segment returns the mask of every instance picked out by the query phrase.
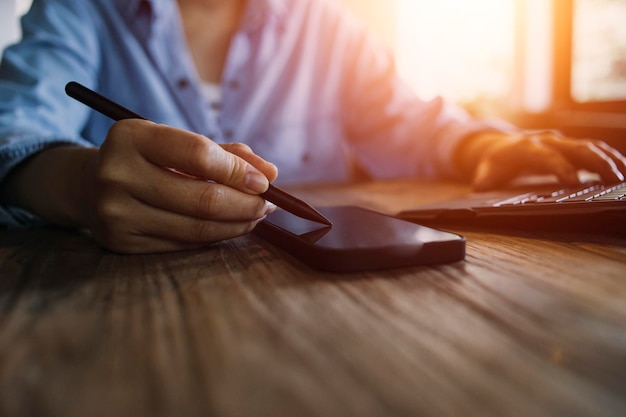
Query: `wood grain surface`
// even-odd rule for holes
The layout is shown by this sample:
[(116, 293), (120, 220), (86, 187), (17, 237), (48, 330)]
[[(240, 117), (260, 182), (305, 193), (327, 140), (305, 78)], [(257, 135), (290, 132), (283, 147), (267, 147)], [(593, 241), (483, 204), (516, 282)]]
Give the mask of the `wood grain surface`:
[[(0, 232), (0, 416), (555, 416), (626, 416), (626, 239), (618, 236), (504, 234), (467, 231), (467, 260), (454, 264), (354, 274), (332, 274), (313, 271), (253, 234), (194, 251), (125, 257), (102, 250), (83, 233), (46, 227), (40, 230)], [(383, 211), (399, 210), (417, 203), (459, 195), (465, 187), (448, 184), (406, 182), (296, 189), (298, 195), (319, 205), (354, 203)]]

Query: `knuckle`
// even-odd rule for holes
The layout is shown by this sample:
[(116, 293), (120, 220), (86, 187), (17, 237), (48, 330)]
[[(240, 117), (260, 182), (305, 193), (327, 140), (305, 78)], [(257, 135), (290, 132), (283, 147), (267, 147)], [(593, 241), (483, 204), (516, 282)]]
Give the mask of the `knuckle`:
[(248, 163), (238, 157), (233, 156), (230, 163), (228, 165), (227, 178), (228, 184), (238, 185), (245, 181), (245, 177)]
[(116, 122), (109, 128), (106, 140), (106, 142), (110, 143), (116, 141), (119, 137), (124, 137), (126, 132), (128, 128), (128, 124), (123, 121)]
[(203, 137), (199, 135), (191, 135), (185, 139), (185, 143), (188, 151), (187, 154), (192, 158), (194, 163), (200, 165), (204, 164), (208, 161), (215, 157), (215, 153), (212, 144), (212, 142)]
[(198, 207), (198, 212), (203, 214), (214, 215), (218, 213), (222, 210), (222, 203), (224, 200), (224, 190), (220, 187), (213, 185), (207, 184), (207, 186), (201, 188), (195, 200), (196, 200)]
[(99, 221), (106, 229), (110, 229), (117, 224), (118, 224), (123, 217), (124, 210), (122, 208), (120, 204), (113, 200), (100, 198), (96, 201), (95, 206), (95, 210), (96, 216)]
[(98, 168), (95, 175), (95, 182), (99, 189), (107, 189), (112, 186), (119, 185), (121, 181), (121, 169), (115, 169), (114, 165), (108, 162), (102, 162)]
[(135, 165), (129, 163), (118, 155), (103, 153), (101, 153), (95, 173), (95, 183), (100, 187), (122, 186), (127, 180), (133, 178), (132, 170), (136, 169)]
[(224, 180), (226, 184), (230, 184), (235, 185), (239, 183), (239, 169), (237, 169), (236, 165), (238, 164), (235, 162), (230, 164), (229, 163), (225, 173), (225, 177)]
[(597, 149), (596, 145), (593, 142), (584, 140), (580, 140), (575, 142), (574, 147), (577, 151), (582, 152), (596, 151)]
[(254, 211), (255, 215), (255, 219), (259, 219), (267, 214), (268, 207), (266, 202), (263, 198), (257, 197), (255, 197), (255, 209)]
[(135, 120), (121, 120), (114, 123), (109, 129), (107, 134), (106, 139), (103, 144), (104, 147), (110, 147), (127, 140), (131, 138), (137, 134), (137, 124)]
[(239, 142), (231, 144), (230, 149), (233, 152), (238, 154), (247, 153), (252, 153), (252, 149), (247, 144)]
[[(187, 143), (189, 153), (192, 159), (192, 164), (199, 168), (199, 171), (207, 172), (207, 165), (210, 165), (210, 170), (212, 178), (206, 178), (223, 184), (234, 185), (240, 185), (244, 180), (247, 167), (247, 162), (233, 152), (228, 151), (215, 143), (197, 134), (194, 138)], [(244, 148), (248, 145), (241, 144)]]

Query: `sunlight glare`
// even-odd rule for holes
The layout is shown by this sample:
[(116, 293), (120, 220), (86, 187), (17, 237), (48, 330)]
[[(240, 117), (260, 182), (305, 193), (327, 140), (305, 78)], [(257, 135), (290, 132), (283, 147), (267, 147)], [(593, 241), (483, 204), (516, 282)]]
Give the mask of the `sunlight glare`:
[(423, 99), (429, 99), (439, 95), (455, 101), (468, 101), (478, 97), (506, 95), (511, 83), (514, 51), (515, 17), (515, 0), (397, 0), (396, 53), (399, 70), (407, 81)]

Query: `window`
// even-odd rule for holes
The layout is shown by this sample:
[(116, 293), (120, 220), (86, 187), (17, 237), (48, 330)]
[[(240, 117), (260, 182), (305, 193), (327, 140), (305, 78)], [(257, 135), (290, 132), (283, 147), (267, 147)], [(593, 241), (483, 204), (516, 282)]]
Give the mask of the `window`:
[(551, 106), (548, 120), (551, 125), (573, 136), (601, 138), (620, 150), (626, 153), (626, 143), (623, 136), (626, 131), (626, 59), (626, 31), (622, 24), (626, 11), (626, 0), (554, 0), (554, 40), (555, 38), (553, 105)]
[(27, 11), (33, 0), (0, 0), (0, 52), (9, 44), (14, 42), (19, 39), (21, 35), (18, 21), (19, 17)]
[(396, 55), (399, 70), (403, 77), (421, 97), (427, 99), (440, 95), (455, 102), (466, 103), (478, 100), (500, 98), (509, 96), (514, 78), (516, 25), (515, 18), (516, 0), (396, 0)]
[(626, 100), (626, 27), (623, 22), (626, 17), (626, 0), (575, 0), (573, 10), (571, 89), (570, 93), (573, 100), (580, 103), (588, 102)]
[[(622, 129), (626, 127), (623, 116), (626, 111), (626, 30), (623, 26), (623, 20), (626, 15), (626, 0), (555, 0), (555, 32), (556, 52), (554, 58), (554, 111), (563, 113), (575, 111), (588, 113), (577, 118), (565, 115), (561, 118), (570, 117), (569, 123), (580, 123), (583, 116), (587, 117), (583, 123), (590, 125), (594, 123), (611, 124)], [(607, 120), (608, 113), (615, 113), (617, 118)]]
[(17, 9), (17, 15), (20, 16), (26, 13), (28, 9), (29, 9), (32, 2), (32, 0), (17, 0), (17, 6), (16, 11)]

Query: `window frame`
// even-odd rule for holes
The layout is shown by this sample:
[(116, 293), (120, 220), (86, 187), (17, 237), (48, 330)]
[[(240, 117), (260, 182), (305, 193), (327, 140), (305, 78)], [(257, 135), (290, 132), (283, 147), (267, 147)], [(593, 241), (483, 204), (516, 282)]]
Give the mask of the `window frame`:
[(553, 0), (554, 4), (553, 23), (554, 31), (553, 78), (553, 109), (557, 112), (563, 111), (586, 112), (626, 113), (626, 100), (607, 100), (583, 102), (576, 101), (572, 95), (572, 83), (574, 28), (574, 4), (575, 0)]

